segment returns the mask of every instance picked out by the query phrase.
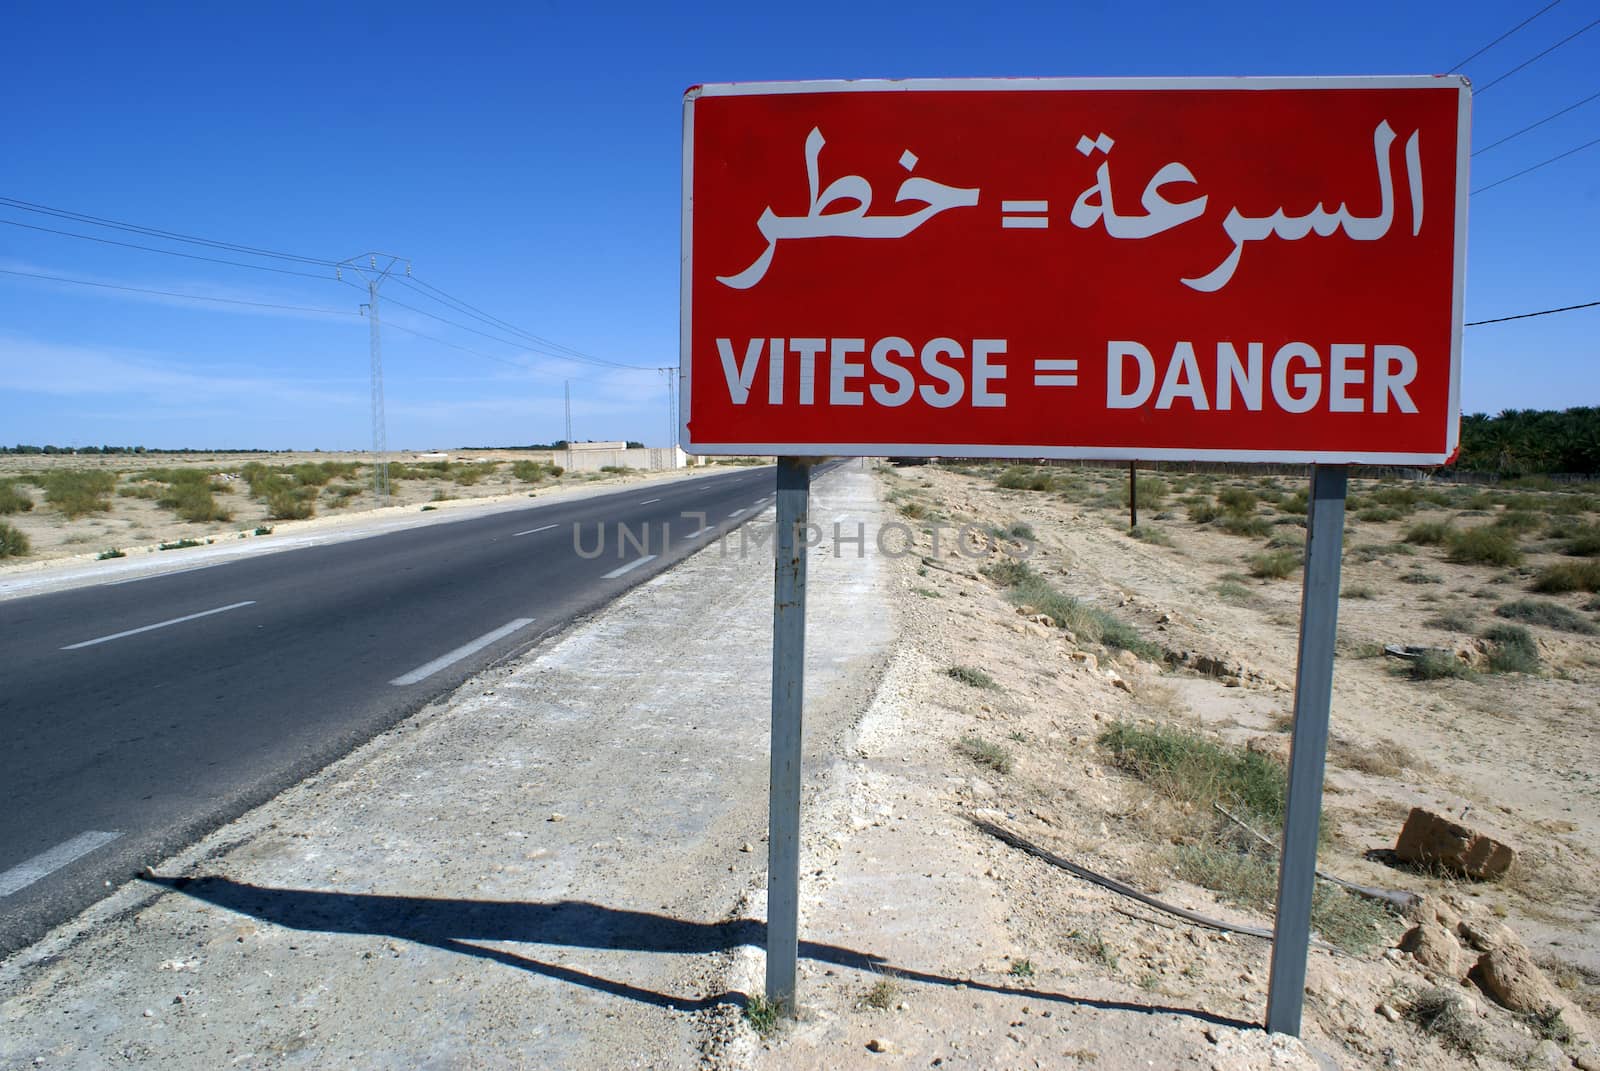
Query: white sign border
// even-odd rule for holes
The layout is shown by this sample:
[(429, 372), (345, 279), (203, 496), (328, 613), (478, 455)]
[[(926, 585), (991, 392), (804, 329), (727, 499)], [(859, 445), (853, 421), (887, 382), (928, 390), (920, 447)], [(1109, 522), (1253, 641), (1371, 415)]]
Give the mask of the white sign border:
[[(1441, 465), (1453, 460), (1459, 448), (1461, 355), (1470, 164), (1471, 82), (1466, 76), (1424, 75), (1258, 77), (971, 78), (827, 80), (704, 84), (691, 87), (684, 93), (683, 112), (680, 272), (680, 411), (679, 446), (695, 456), (764, 455), (791, 456), (900, 456), (1179, 461), (1219, 461), (1298, 464)], [(699, 97), (876, 92), (1011, 91), (1377, 89), (1439, 88), (1442, 84), (1458, 89), (1455, 221), (1447, 443), (1445, 453), (1366, 452), (1227, 449), (1165, 449), (965, 444), (752, 443), (691, 442), (689, 428), (692, 388), (691, 325), (694, 105)]]

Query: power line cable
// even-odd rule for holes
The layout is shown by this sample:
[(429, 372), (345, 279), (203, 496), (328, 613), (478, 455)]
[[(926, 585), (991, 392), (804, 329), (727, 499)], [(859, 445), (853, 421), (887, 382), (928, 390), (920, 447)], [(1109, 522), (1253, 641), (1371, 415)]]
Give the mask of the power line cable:
[(174, 250), (158, 248), (73, 232), (59, 230), (13, 220), (0, 219), (0, 223), (26, 229), (110, 245), (201, 261), (282, 274), (327, 280), (333, 277), (327, 275), (197, 255)]
[(0, 269), (0, 274), (121, 291), (155, 295), (226, 304), (317, 313), (340, 316), (356, 316), (357, 314), (345, 310), (253, 301), (218, 297), (98, 282), (40, 273)]
[(1586, 303), (1496, 318), (1465, 323), (1466, 327), (1498, 323), (1542, 316), (1600, 306), (1600, 301)]
[(335, 261), (264, 249), (241, 244), (200, 237), (86, 214), (7, 197), (0, 197), (0, 205), (74, 221), (175, 241), (185, 242), (223, 250), (283, 260), (327, 266), (336, 265)]
[(424, 294), (452, 307), (457, 311), (524, 337), (539, 345), (558, 351), (563, 355), (590, 363), (626, 369), (632, 369), (641, 367), (596, 356), (533, 333), (492, 315), (462, 299), (457, 298), (422, 280), (412, 278), (399, 280), (413, 290), (424, 288), (432, 294)]
[(533, 374), (584, 381), (616, 375), (627, 370), (648, 371), (653, 373), (656, 369), (620, 369), (613, 371), (602, 371), (589, 376), (575, 377), (563, 373), (540, 368), (535, 365), (504, 358), (452, 342), (396, 324), (391, 321), (385, 321), (384, 330), (397, 330), (424, 340)]
[(1600, 99), (1600, 91), (1589, 96), (1494, 142), (1472, 152), (1471, 156), (1475, 157), (1501, 145), (1550, 121), (1596, 99)]
[(585, 356), (581, 357), (540, 348), (525, 341), (509, 339), (483, 331), (466, 324), (436, 314), (390, 297), (385, 299), (385, 304), (399, 307), (467, 332), (522, 350), (536, 352), (548, 357), (628, 370), (654, 370), (636, 366), (623, 365)]
[(1470, 193), (1474, 195), (1496, 187), (1549, 165), (1576, 153), (1600, 143), (1600, 137), (1588, 142), (1484, 186), (1471, 190)]
[(1475, 88), (1474, 94), (1479, 95), (1568, 43), (1600, 24), (1600, 17), (1593, 21), (1522, 63), (1480, 87)]
[(1562, 0), (1552, 0), (1552, 2), (1508, 30), (1463, 60), (1453, 65), (1446, 73), (1453, 73), (1480, 56), (1559, 4)]

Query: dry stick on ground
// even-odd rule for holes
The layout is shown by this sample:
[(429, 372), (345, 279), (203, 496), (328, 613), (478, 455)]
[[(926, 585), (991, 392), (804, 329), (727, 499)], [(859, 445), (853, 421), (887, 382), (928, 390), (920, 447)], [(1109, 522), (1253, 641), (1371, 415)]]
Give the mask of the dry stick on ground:
[[(1091, 883), (1160, 911), (1204, 927), (1273, 941), (1274, 935), (1271, 929), (1230, 923), (1198, 914), (1165, 902), (1117, 881), (1075, 864), (997, 825), (982, 819), (970, 818), (976, 828), (1022, 851)], [(1313, 939), (1312, 946), (1336, 955), (1344, 955), (1343, 951)]]
[[(1316, 876), (1360, 896), (1387, 904), (1403, 913), (1420, 901), (1420, 897), (1412, 892), (1360, 885), (1331, 875), (1317, 868)], [(1244, 821), (1214, 802), (1213, 806), (1218, 812), (1276, 853), (1279, 849), (1272, 841)]]

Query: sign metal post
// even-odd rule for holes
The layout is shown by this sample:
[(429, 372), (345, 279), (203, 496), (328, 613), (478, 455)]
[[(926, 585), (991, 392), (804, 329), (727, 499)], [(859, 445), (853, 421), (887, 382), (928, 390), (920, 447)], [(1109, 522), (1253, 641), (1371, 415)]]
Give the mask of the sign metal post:
[(766, 998), (793, 1014), (797, 1008), (797, 982), (800, 822), (807, 546), (805, 536), (808, 521), (811, 462), (807, 458), (779, 457), (777, 468), (771, 705)]
[(1266, 1024), (1270, 1032), (1300, 1035), (1330, 710), (1347, 478), (1344, 467), (1316, 465), (1312, 469), (1310, 493), (1287, 804), (1283, 834)]

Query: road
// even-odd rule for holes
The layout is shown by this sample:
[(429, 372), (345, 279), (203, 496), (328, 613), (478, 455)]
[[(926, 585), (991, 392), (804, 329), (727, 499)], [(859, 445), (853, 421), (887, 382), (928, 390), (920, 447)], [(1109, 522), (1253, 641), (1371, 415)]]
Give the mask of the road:
[(760, 510), (772, 497), (773, 468), (764, 467), (509, 511), (156, 576), (0, 602), (0, 723), (8, 743), (0, 755), (6, 805), (0, 812), (0, 956), (24, 947), (137, 872), (308, 775), (406, 717), (491, 663), (515, 655), (673, 564)]

